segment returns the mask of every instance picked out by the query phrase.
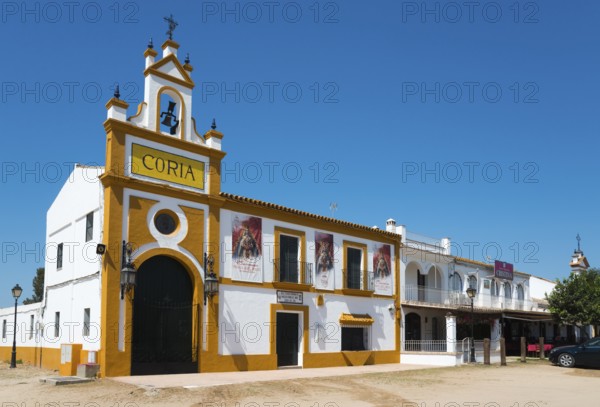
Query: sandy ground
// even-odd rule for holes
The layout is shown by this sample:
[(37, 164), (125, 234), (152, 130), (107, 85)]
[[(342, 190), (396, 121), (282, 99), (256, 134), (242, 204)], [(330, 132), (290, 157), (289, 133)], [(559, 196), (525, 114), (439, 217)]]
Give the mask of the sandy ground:
[(6, 364), (0, 364), (0, 406), (5, 407), (128, 407), (149, 406), (242, 407), (334, 407), (340, 406), (415, 407), (547, 407), (600, 406), (598, 388), (600, 384), (600, 370), (582, 369), (567, 369), (551, 366), (547, 361), (530, 361), (525, 364), (514, 362), (505, 367), (495, 366), (469, 366), (454, 368), (441, 368), (335, 377), (249, 383), (201, 388), (143, 388), (106, 379), (85, 384), (54, 386), (40, 382), (40, 378), (56, 375), (55, 372), (19, 365), (17, 369), (9, 369)]

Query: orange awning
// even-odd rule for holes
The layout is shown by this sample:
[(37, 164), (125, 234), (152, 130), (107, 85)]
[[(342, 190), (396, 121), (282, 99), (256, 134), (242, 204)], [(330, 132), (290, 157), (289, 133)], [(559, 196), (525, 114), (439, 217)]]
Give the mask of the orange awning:
[(340, 317), (339, 321), (341, 325), (352, 325), (357, 326), (372, 325), (374, 321), (370, 315), (366, 314), (350, 314), (342, 313)]

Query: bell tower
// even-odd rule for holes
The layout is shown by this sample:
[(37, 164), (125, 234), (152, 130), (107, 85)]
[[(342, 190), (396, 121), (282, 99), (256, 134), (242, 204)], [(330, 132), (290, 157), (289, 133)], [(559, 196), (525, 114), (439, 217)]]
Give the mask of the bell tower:
[(581, 239), (578, 233), (576, 237), (578, 243), (577, 244), (577, 248), (574, 252), (571, 260), (570, 265), (572, 273), (578, 274), (583, 271), (587, 270), (589, 268), (589, 264), (587, 259), (581, 249), (580, 243)]
[[(171, 16), (165, 19), (169, 26), (160, 59), (151, 39), (144, 53), (144, 97), (133, 116), (128, 115), (128, 104), (120, 98), (118, 85), (113, 98), (107, 103), (105, 172), (100, 177), (104, 190), (102, 241), (107, 250), (102, 259), (101, 284), (101, 348), (99, 359), (101, 376), (121, 376), (140, 371), (145, 362), (159, 365), (160, 352), (155, 353), (151, 362), (143, 354), (146, 339), (155, 337), (151, 333), (157, 324), (151, 324), (139, 332), (134, 332), (133, 326), (146, 326), (142, 323), (134, 323), (136, 316), (143, 315), (135, 312), (135, 299), (153, 291), (133, 281), (124, 288), (121, 280), (126, 271), (139, 270), (165, 256), (179, 264), (188, 288), (173, 290), (190, 294), (184, 301), (199, 305), (204, 292), (204, 254), (214, 257), (214, 273), (220, 276), (220, 209), (225, 200), (220, 194), (221, 162), (225, 155), (221, 148), (223, 134), (216, 130), (216, 120), (206, 120), (207, 132), (202, 135), (196, 131), (196, 123), (192, 115), (192, 95), (195, 85), (191, 75), (193, 70), (188, 54), (182, 64), (178, 56), (179, 44), (173, 40), (173, 32), (177, 24)], [(208, 345), (201, 347), (202, 324), (216, 325), (218, 321), (218, 304), (214, 300), (210, 306), (197, 308), (190, 327), (183, 341), (185, 364), (195, 372), (218, 351), (218, 338), (212, 331), (206, 335)], [(124, 263), (121, 247), (132, 247), (131, 262)], [(159, 329), (167, 329), (168, 322), (162, 321)], [(171, 362), (178, 362), (173, 354)]]

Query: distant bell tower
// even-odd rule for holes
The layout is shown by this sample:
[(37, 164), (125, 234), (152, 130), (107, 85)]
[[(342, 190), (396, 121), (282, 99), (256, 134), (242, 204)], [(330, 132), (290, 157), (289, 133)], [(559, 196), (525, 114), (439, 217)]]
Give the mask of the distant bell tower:
[(583, 271), (587, 270), (589, 268), (589, 264), (587, 259), (581, 249), (581, 244), (580, 246), (581, 239), (578, 233), (576, 237), (577, 243), (577, 248), (574, 252), (571, 260), (570, 265), (572, 273), (578, 274)]

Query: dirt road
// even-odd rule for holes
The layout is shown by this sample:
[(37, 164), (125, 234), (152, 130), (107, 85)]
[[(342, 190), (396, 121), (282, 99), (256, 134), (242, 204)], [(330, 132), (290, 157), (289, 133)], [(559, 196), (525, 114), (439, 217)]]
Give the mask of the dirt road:
[(599, 406), (598, 388), (600, 383), (600, 370), (565, 369), (552, 366), (545, 362), (530, 361), (526, 364), (512, 363), (505, 367), (495, 366), (470, 366), (455, 368), (444, 368), (338, 377), (304, 379), (219, 386), (208, 388), (172, 388), (166, 389), (142, 388), (105, 379), (86, 384), (56, 386), (40, 383), (39, 379), (57, 373), (19, 365), (18, 369), (9, 369), (5, 363), (0, 365), (0, 407), (126, 407), (159, 406), (232, 407), (339, 407), (343, 406), (372, 407), (550, 407)]

